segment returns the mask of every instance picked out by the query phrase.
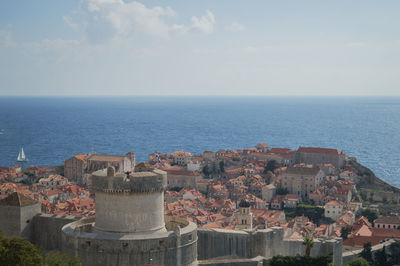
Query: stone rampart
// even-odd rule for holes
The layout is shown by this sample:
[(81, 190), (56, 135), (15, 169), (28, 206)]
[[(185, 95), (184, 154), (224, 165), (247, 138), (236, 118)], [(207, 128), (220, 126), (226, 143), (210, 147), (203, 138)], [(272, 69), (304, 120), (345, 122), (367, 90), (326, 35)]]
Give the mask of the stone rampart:
[[(371, 249), (373, 256), (374, 256), (376, 252), (380, 250), (384, 247), (387, 254), (390, 255), (390, 250), (388, 247), (397, 241), (394, 240), (392, 239), (382, 243), (374, 246), (373, 245)], [(343, 253), (343, 265), (345, 265), (352, 259), (360, 256), (360, 254), (362, 251), (362, 249), (357, 249), (359, 250), (348, 251)]]
[(107, 173), (107, 169), (103, 169), (95, 172), (92, 175), (92, 186), (93, 190), (97, 191), (101, 191), (111, 193), (142, 193), (162, 191), (166, 190), (167, 182), (167, 174), (163, 171), (157, 169), (150, 172), (137, 172), (131, 173), (129, 177), (125, 174), (117, 173), (112, 175), (109, 173)]
[[(241, 258), (253, 258), (259, 256), (269, 259), (278, 254), (288, 256), (301, 255), (305, 255), (305, 247), (302, 239), (293, 240), (293, 239), (283, 239), (283, 229), (279, 227), (253, 231), (247, 230), (235, 230), (213, 229), (198, 229), (198, 256), (199, 260), (211, 260), (219, 257), (230, 256)], [(312, 250), (312, 255), (326, 254), (333, 253), (333, 258), (335, 265), (341, 265), (342, 259), (342, 239), (338, 238), (319, 238), (314, 240), (314, 246)]]
[(94, 230), (94, 219), (85, 219), (74, 222), (63, 227), (63, 240), (62, 251), (72, 256), (78, 256), (84, 265), (116, 265), (139, 265), (150, 264), (171, 266), (180, 265), (191, 266), (197, 264), (197, 242), (196, 225), (188, 222), (174, 220), (172, 225), (168, 224), (169, 221), (167, 217), (167, 228), (179, 224), (185, 227), (179, 228), (175, 227), (173, 231), (149, 234), (136, 234), (108, 233)]
[(200, 261), (199, 260), (198, 265), (217, 266), (262, 266), (267, 265), (267, 261), (264, 257), (260, 256), (257, 256), (257, 257), (249, 259), (226, 258), (223, 258)]
[(39, 214), (33, 218), (32, 224), (33, 223), (31, 235), (31, 242), (37, 245), (42, 247), (47, 250), (61, 249), (62, 237), (62, 227), (67, 224), (75, 221), (81, 218), (78, 217), (70, 216), (65, 216), (46, 214)]

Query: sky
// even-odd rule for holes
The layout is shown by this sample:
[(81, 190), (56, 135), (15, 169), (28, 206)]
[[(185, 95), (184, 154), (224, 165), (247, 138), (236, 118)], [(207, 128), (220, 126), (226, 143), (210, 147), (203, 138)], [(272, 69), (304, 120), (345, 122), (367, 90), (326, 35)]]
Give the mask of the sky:
[(166, 95), (243, 96), (329, 96), (333, 95), (354, 96), (363, 95), (400, 96), (400, 0), (311, 1), (265, 0), (240, 1), (236, 0), (171, 0), (167, 1), (79, 0), (58, 1), (50, 0), (0, 0), (0, 95), (32, 96)]

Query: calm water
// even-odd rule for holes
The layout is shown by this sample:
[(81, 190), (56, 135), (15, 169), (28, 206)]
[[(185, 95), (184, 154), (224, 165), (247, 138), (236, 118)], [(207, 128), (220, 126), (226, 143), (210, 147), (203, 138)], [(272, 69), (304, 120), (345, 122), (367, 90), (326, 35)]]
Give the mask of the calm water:
[(358, 158), (360, 162), (370, 168), (378, 175), (394, 185), (400, 186), (400, 98), (281, 98), (277, 97), (263, 98), (209, 98), (165, 97), (89, 98), (32, 98), (2, 97), (0, 101), (0, 133), (0, 162), (1, 166), (15, 165), (19, 149), (23, 146), (31, 165), (61, 165), (65, 159), (79, 153), (88, 153), (93, 149), (96, 153), (115, 154), (124, 154), (129, 151), (135, 151), (138, 160), (147, 160), (147, 155), (155, 151), (170, 153), (175, 150), (181, 149), (197, 154), (205, 150), (230, 149), (250, 147), (261, 141), (267, 142), (270, 146), (296, 148), (300, 146), (316, 146), (338, 148)]

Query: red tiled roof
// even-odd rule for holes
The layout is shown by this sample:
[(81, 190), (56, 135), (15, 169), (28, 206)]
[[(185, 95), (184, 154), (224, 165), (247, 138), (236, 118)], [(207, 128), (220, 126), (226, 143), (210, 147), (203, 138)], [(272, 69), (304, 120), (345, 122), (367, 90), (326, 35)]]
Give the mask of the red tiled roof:
[(270, 151), (271, 153), (280, 154), (285, 154), (290, 152), (292, 150), (288, 148), (271, 148)]
[(85, 154), (78, 154), (74, 156), (76, 158), (84, 162), (86, 162), (87, 156), (89, 155)]
[(396, 216), (382, 216), (378, 218), (374, 221), (374, 223), (391, 224), (400, 224), (400, 217)]
[(20, 193), (16, 192), (14, 192), (7, 197), (1, 200), (0, 201), (0, 205), (11, 206), (17, 206), (21, 207), (31, 205), (38, 203), (37, 201), (30, 199), (32, 198), (27, 197)]

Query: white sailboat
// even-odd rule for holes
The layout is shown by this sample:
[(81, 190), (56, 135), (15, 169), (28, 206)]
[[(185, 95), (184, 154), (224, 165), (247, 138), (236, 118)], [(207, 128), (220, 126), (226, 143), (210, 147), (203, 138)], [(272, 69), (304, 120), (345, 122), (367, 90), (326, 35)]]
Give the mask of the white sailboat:
[(25, 155), (23, 148), (21, 148), (21, 150), (18, 155), (17, 160), (19, 162), (27, 162), (28, 160)]

